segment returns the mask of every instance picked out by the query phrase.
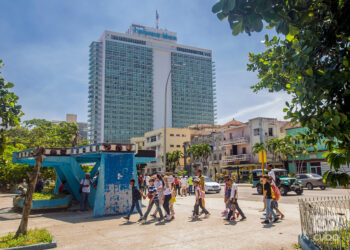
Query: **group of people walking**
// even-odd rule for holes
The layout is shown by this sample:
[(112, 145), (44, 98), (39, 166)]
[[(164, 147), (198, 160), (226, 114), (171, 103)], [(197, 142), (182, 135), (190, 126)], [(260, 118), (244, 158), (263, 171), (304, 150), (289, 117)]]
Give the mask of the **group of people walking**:
[[(158, 174), (152, 177), (146, 175), (144, 184), (145, 183), (147, 190), (143, 193), (142, 188), (138, 189), (135, 185), (135, 180), (131, 178), (130, 183), (132, 187), (132, 203), (130, 211), (124, 218), (129, 220), (132, 212), (133, 213), (135, 206), (140, 216), (139, 222), (146, 222), (149, 214), (154, 218), (157, 218), (157, 214), (159, 214), (159, 221), (165, 220), (169, 221), (175, 219), (174, 203), (176, 202), (176, 195), (182, 195), (192, 194), (193, 186), (196, 199), (192, 215), (190, 218), (199, 218), (199, 209), (200, 207), (207, 218), (210, 214), (205, 207), (205, 179), (200, 169), (197, 172), (197, 177), (193, 181), (191, 177), (187, 178), (183, 177), (180, 179), (168, 172), (164, 175)], [(150, 200), (145, 214), (143, 214), (140, 205), (141, 199), (148, 199)], [(139, 176), (138, 182), (140, 187), (143, 182)], [(156, 206), (155, 212), (151, 213), (153, 206)], [(162, 206), (164, 210), (164, 216), (163, 213)]]
[[(140, 217), (138, 222), (146, 222), (149, 215), (154, 218), (160, 217), (157, 219), (160, 221), (164, 220), (169, 221), (175, 219), (174, 204), (178, 195), (185, 196), (195, 193), (195, 203), (190, 218), (195, 219), (199, 218), (200, 214), (205, 214), (206, 219), (210, 214), (206, 208), (205, 203), (205, 178), (202, 174), (201, 170), (198, 170), (196, 178), (188, 177), (183, 177), (179, 178), (168, 171), (165, 175), (157, 174), (153, 176), (146, 175), (145, 178), (139, 176), (138, 180), (139, 188), (137, 188), (135, 179), (131, 179), (130, 183), (132, 190), (132, 203), (130, 211), (124, 218), (128, 220), (136, 207)], [(276, 177), (270, 166), (268, 166), (268, 175), (260, 177), (263, 185), (263, 195), (264, 207), (263, 211), (266, 211), (265, 218), (262, 224), (268, 224), (284, 218), (284, 214), (278, 209), (278, 202), (281, 194), (278, 188)], [(240, 221), (246, 220), (246, 216), (238, 204), (238, 188), (233, 178), (229, 178), (229, 176), (224, 176), (225, 183), (224, 196), (225, 210), (221, 213), (225, 216), (225, 220), (232, 221), (240, 218)], [(87, 172), (85, 178), (80, 181), (80, 190), (82, 197), (80, 205), (82, 211), (87, 210), (88, 197), (90, 192), (90, 186), (96, 187), (96, 178), (90, 180), (90, 174)], [(141, 200), (149, 199), (148, 207), (144, 215), (141, 208)], [(155, 211), (151, 211), (155, 205)], [(201, 207), (201, 213), (198, 212)]]

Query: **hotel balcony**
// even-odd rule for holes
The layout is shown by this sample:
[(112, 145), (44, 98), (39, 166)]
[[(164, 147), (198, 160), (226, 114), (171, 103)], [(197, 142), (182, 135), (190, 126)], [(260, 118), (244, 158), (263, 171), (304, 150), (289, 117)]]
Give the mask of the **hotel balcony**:
[(237, 155), (231, 155), (224, 157), (223, 162), (225, 163), (237, 161), (250, 161), (251, 157), (251, 155), (249, 154), (241, 154)]
[(223, 146), (236, 145), (244, 144), (248, 144), (249, 142), (249, 137), (235, 137), (237, 138), (227, 139), (223, 141)]

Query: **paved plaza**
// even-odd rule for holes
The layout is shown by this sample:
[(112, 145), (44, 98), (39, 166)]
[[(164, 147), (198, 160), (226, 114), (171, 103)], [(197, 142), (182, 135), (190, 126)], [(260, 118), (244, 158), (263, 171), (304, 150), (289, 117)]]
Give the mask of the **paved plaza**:
[[(294, 249), (293, 245), (297, 243), (297, 237), (300, 232), (299, 212), (297, 200), (300, 196), (291, 195), (286, 197), (282, 197), (279, 206), (286, 216), (285, 220), (269, 225), (261, 225), (263, 215), (260, 211), (263, 205), (261, 201), (262, 197), (255, 194), (255, 190), (245, 184), (239, 187), (239, 203), (242, 209), (246, 214), (248, 220), (241, 222), (226, 222), (221, 215), (223, 208), (223, 194), (207, 194), (206, 199), (206, 206), (211, 213), (210, 218), (191, 221), (188, 217), (193, 209), (194, 197), (178, 197), (175, 206), (176, 218), (173, 222), (160, 223), (149, 218), (150, 222), (144, 225), (135, 222), (140, 217), (136, 214), (132, 215), (129, 224), (120, 216), (93, 218), (91, 212), (79, 212), (65, 211), (31, 215), (28, 227), (35, 228), (46, 227), (56, 238), (59, 249), (196, 249)], [(0, 194), (0, 235), (4, 235), (9, 232), (17, 229), (21, 215), (11, 211), (13, 194)], [(328, 189), (324, 191), (314, 190), (310, 191), (306, 190), (302, 197), (346, 195), (350, 194), (348, 190), (334, 189)], [(143, 201), (143, 205), (148, 204), (148, 200)], [(147, 208), (144, 206), (143, 211)]]

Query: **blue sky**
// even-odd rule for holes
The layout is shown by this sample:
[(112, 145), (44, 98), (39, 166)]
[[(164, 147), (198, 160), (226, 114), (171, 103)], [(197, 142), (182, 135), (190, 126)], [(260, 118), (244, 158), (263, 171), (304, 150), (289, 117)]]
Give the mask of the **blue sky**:
[(171, 31), (177, 32), (178, 43), (203, 48), (212, 49), (216, 67), (218, 123), (222, 123), (233, 119), (246, 121), (250, 118), (260, 116), (283, 118), (282, 110), (287, 96), (281, 93), (272, 94), (264, 92), (256, 94), (251, 91), (250, 86), (257, 82), (256, 73), (246, 71), (246, 65), (248, 61), (248, 53), (263, 51), (265, 45), (261, 43), (266, 32), (256, 33), (251, 36), (243, 34), (236, 37), (232, 36), (227, 20), (221, 21), (211, 12), (211, 7), (217, 0), (120, 0), (116, 1), (98, 0), (76, 0), (72, 1), (50, 0), (2, 0), (0, 12), (0, 57), (6, 65), (1, 70), (6, 80), (15, 83), (14, 91), (19, 97), (25, 113), (24, 119), (43, 118), (50, 120), (65, 120), (65, 113), (77, 113), (79, 121), (87, 121), (88, 63), (89, 44), (100, 37), (104, 30), (110, 30), (124, 33), (132, 23), (155, 27), (155, 11), (158, 10), (160, 18), (160, 28), (166, 28)]

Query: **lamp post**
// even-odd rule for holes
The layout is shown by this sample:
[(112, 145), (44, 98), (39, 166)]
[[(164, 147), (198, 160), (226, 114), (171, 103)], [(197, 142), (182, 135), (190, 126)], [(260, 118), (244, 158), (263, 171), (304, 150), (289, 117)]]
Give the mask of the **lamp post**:
[(163, 141), (163, 170), (165, 173), (166, 169), (166, 131), (167, 109), (167, 90), (170, 76), (172, 72), (173, 67), (179, 67), (187, 65), (183, 63), (184, 64), (172, 64), (167, 79), (165, 86), (165, 92), (164, 99), (165, 97), (164, 106), (164, 124)]

